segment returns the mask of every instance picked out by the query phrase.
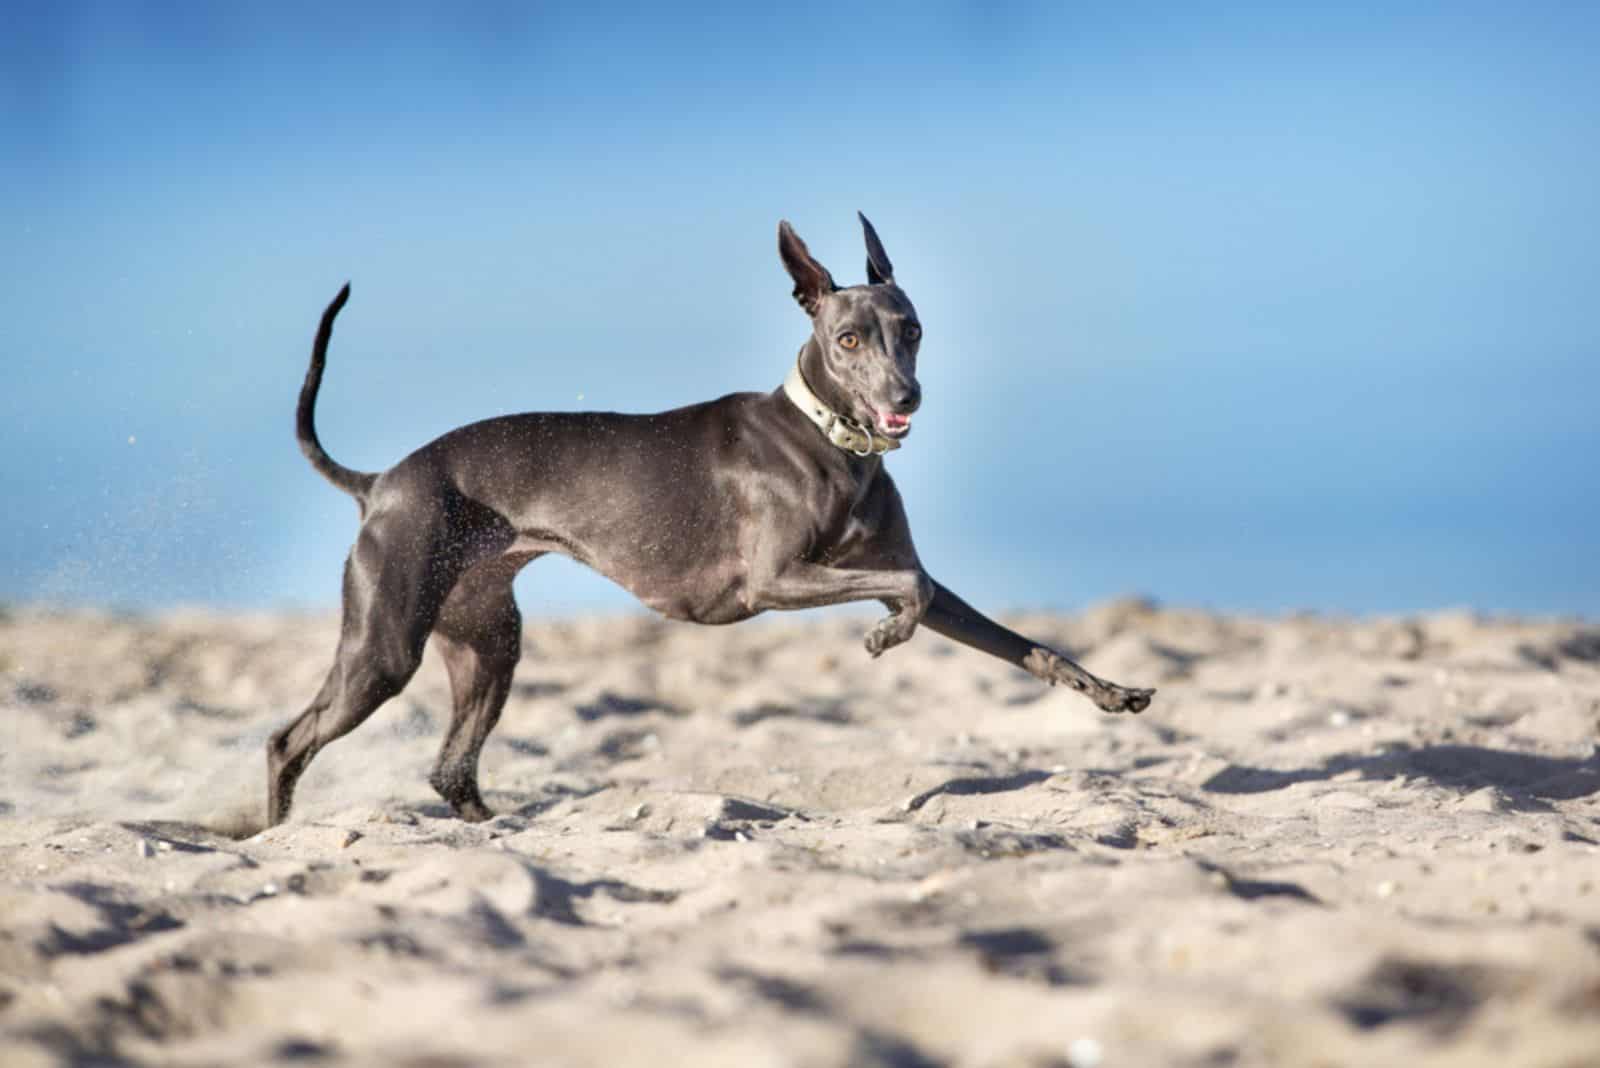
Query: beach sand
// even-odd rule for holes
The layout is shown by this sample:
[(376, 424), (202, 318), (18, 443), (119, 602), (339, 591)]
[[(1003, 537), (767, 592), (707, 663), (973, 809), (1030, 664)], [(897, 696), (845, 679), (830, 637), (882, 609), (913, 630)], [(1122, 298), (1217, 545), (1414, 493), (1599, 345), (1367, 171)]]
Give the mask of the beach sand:
[(869, 617), (792, 615), (724, 629), (628, 617), (528, 623), (515, 692), (482, 760), (485, 795), (501, 816), (477, 825), (453, 819), (425, 781), (449, 711), (448, 685), (433, 653), (407, 691), (318, 757), (301, 783), (290, 823), (263, 831), (265, 737), (307, 704), (328, 666), (338, 627), (333, 617), (177, 613), (145, 618), (15, 607), (0, 616), (0, 1058), (5, 1065), (662, 1065), (1289, 1066), (1600, 1065), (1600, 629), (1571, 622), (1486, 620), (1463, 613), (1364, 621), (1225, 617), (1118, 601), (1075, 616), (1008, 620), (1120, 683), (1161, 688), (1148, 713), (1123, 718), (926, 631), (874, 662), (860, 648)]

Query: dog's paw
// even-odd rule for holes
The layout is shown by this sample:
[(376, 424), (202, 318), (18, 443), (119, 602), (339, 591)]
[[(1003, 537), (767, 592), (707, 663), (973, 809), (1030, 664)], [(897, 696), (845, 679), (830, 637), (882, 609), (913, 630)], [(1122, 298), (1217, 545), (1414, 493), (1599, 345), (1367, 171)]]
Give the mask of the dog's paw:
[(1107, 713), (1126, 713), (1137, 714), (1147, 709), (1156, 690), (1149, 688), (1133, 688), (1109, 687), (1107, 693), (1096, 697), (1096, 704)]
[(1084, 694), (1100, 708), (1109, 713), (1138, 713), (1147, 708), (1155, 691), (1147, 688), (1127, 688), (1098, 678), (1067, 658), (1046, 648), (1039, 647), (1032, 650), (1021, 665), (1037, 677), (1053, 686), (1059, 684), (1066, 685)]
[(916, 621), (907, 621), (903, 615), (895, 614), (880, 620), (865, 637), (864, 646), (871, 657), (876, 658), (888, 649), (909, 640), (916, 628)]

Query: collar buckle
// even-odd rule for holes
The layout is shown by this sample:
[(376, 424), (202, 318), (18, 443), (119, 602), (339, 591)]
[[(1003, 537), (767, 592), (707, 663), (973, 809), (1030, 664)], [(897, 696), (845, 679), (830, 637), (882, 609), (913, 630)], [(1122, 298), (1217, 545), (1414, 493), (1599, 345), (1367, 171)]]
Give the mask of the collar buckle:
[(843, 416), (836, 413), (831, 413), (826, 431), (830, 441), (838, 447), (862, 458), (888, 450), (876, 448), (873, 435), (869, 431)]

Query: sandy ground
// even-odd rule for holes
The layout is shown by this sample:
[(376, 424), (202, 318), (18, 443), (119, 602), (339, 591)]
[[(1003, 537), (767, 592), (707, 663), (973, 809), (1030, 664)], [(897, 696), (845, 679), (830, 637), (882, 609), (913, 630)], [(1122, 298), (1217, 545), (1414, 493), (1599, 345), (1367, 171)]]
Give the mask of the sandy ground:
[(1485, 621), (1461, 614), (1356, 623), (1310, 618), (1267, 621), (1158, 610), (1129, 601), (1077, 616), (1011, 620), (1121, 683), (1162, 687), (1146, 715), (1108, 718), (1077, 696), (926, 633), (873, 663), (859, 647), (866, 619), (797, 616), (718, 630), (629, 618), (529, 624), (517, 688), (484, 758), (486, 796), (503, 816), (474, 826), (452, 819), (424, 782), (448, 709), (447, 681), (432, 655), (410, 689), (318, 759), (302, 782), (292, 823), (262, 832), (265, 737), (315, 692), (335, 642), (332, 618), (179, 615), (141, 619), (13, 608), (0, 621), (0, 1059), (9, 1068), (41, 1064), (625, 1065), (1600, 1065), (1600, 629), (1570, 623)]

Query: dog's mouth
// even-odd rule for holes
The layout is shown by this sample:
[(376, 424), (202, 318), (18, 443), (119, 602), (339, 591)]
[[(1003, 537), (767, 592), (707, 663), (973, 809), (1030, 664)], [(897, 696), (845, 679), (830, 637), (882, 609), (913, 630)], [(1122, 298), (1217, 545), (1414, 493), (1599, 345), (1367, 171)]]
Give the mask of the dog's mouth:
[(911, 431), (911, 416), (884, 410), (877, 410), (875, 414), (878, 431), (888, 437), (897, 439), (906, 436)]

